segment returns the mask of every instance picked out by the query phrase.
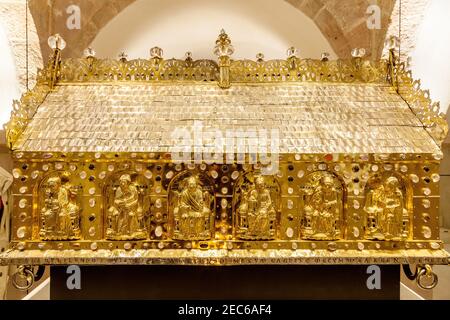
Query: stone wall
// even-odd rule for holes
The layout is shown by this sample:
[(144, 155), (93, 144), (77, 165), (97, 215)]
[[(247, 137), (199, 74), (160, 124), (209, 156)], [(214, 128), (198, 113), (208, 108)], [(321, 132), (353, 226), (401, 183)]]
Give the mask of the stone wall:
[(39, 43), (39, 39), (35, 24), (32, 16), (26, 8), (26, 0), (0, 0), (0, 20), (5, 28), (15, 60), (20, 86), (20, 91), (24, 92), (26, 88), (27, 70), (26, 23), (26, 15), (28, 11), (28, 75), (30, 88), (34, 86), (37, 68), (42, 68), (42, 55)]
[[(49, 56), (50, 50), (47, 44), (47, 40), (49, 36), (55, 33), (59, 33), (67, 42), (67, 46), (64, 52), (64, 57), (80, 57), (84, 49), (88, 47), (100, 30), (112, 19), (135, 0), (29, 0), (29, 4), (31, 12), (37, 27), (42, 53), (44, 57)], [(80, 28), (68, 28), (67, 22), (71, 15), (71, 11), (67, 9), (72, 5), (79, 6), (80, 12)]]
[[(367, 49), (369, 55), (378, 58), (381, 54), (386, 34), (393, 9), (395, 5), (395, 0), (282, 0), (288, 2), (294, 7), (301, 11), (315, 22), (335, 51), (341, 57), (349, 57), (351, 49), (357, 47), (363, 47)], [(101, 29), (112, 19), (128, 6), (137, 0), (29, 0), (31, 12), (36, 24), (40, 40), (42, 53), (44, 57), (48, 56), (49, 50), (46, 42), (49, 35), (59, 33), (67, 40), (68, 46), (64, 53), (66, 57), (75, 57), (80, 56), (85, 48), (90, 44)], [(381, 10), (381, 28), (377, 30), (368, 30), (367, 25), (367, 8), (373, 4), (378, 4)], [(76, 5), (80, 8), (81, 16), (81, 29), (68, 29), (66, 23), (69, 15), (66, 9), (71, 5)]]
[[(380, 57), (384, 44), (385, 35), (388, 29), (391, 14), (395, 4), (395, 0), (348, 0), (344, 1), (340, 0), (286, 0), (295, 7), (303, 12), (313, 20), (326, 37), (337, 54), (342, 58), (349, 57), (352, 48), (360, 47), (366, 49), (368, 56), (376, 58)], [(379, 6), (381, 15), (380, 25), (381, 29), (369, 29), (367, 23), (369, 16), (367, 12), (370, 5), (376, 4)]]

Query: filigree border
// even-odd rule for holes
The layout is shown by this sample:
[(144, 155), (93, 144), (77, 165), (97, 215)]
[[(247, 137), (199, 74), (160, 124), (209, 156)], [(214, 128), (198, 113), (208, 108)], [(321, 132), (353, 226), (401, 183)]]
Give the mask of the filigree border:
[(175, 59), (163, 60), (162, 58), (138, 59), (128, 61), (124, 59), (117, 60), (111, 59), (97, 59), (93, 57), (87, 57), (89, 58), (69, 59), (62, 61), (58, 77), (58, 81), (63, 82), (102, 82), (125, 81), (216, 81), (219, 70), (217, 63), (212, 60), (195, 60), (190, 59), (182, 60)]
[(45, 77), (46, 70), (38, 70), (37, 83), (34, 88), (24, 93), (19, 101), (14, 99), (10, 120), (3, 126), (6, 133), (6, 138), (8, 147), (13, 150), (17, 144), (22, 134), (30, 120), (32, 119), (37, 109), (44, 101), (51, 90), (50, 86), (45, 81), (46, 75)]
[(448, 133), (448, 125), (446, 115), (440, 112), (440, 106), (439, 102), (431, 102), (429, 90), (425, 90), (421, 89), (421, 81), (413, 79), (411, 70), (406, 70), (406, 67), (404, 63), (400, 63), (395, 69), (395, 73), (398, 91), (398, 93), (405, 101), (409, 105), (411, 109), (422, 123), (431, 136), (440, 147)]
[(272, 60), (266, 61), (240, 60), (232, 61), (230, 68), (230, 76), (232, 82), (281, 82), (285, 81), (308, 82), (360, 83), (387, 83), (387, 78), (388, 62), (385, 60), (376, 61), (357, 58), (344, 60), (342, 59), (330, 61), (326, 60), (302, 59), (295, 57), (291, 57), (285, 60)]
[[(292, 57), (285, 60), (254, 61), (250, 60), (231, 60), (230, 67), (230, 81), (235, 83), (274, 82), (292, 81), (299, 82), (371, 83), (387, 83), (388, 62), (384, 60), (376, 61), (357, 58), (346, 60), (325, 61)], [(58, 82), (63, 83), (130, 81), (219, 81), (219, 66), (215, 61), (211, 60), (172, 59), (166, 60), (159, 58), (128, 60), (98, 59), (89, 56), (88, 58), (68, 59), (62, 61), (58, 76)]]

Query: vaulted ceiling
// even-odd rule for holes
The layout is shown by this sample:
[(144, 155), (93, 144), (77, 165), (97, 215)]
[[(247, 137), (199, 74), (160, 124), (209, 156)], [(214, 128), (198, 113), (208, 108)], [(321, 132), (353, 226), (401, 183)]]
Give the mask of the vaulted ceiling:
[[(363, 47), (368, 50), (368, 55), (380, 58), (389, 22), (396, 0), (345, 0), (278, 0), (286, 1), (296, 9), (301, 11), (314, 21), (339, 57), (348, 57), (352, 48)], [(66, 58), (80, 56), (84, 49), (89, 45), (104, 26), (111, 20), (118, 15), (131, 4), (138, 0), (29, 0), (29, 7), (35, 23), (40, 42), (43, 57), (47, 57), (49, 53), (47, 42), (48, 36), (59, 32), (68, 44), (65, 54)], [(79, 30), (69, 30), (66, 26), (67, 14), (66, 9), (73, 4), (78, 5), (82, 13), (81, 26)], [(377, 3), (381, 10), (381, 29), (367, 29), (367, 21), (368, 17), (367, 10), (370, 5)]]

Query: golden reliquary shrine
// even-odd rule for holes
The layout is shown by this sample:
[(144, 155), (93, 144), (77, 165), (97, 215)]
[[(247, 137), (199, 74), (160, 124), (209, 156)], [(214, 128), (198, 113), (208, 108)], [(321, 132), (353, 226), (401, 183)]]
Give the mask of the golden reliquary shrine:
[(17, 102), (6, 130), (14, 161), (13, 205), (10, 249), (0, 256), (1, 264), (28, 265), (84, 264), (176, 264), (199, 265), (274, 264), (448, 264), (448, 257), (439, 238), (439, 166), (442, 156), (440, 147), (449, 129), (438, 107), (398, 60), (393, 39), (389, 59), (375, 61), (364, 58), (364, 49), (355, 49), (348, 60), (329, 60), (327, 53), (317, 60), (299, 58), (294, 48), (289, 48), (287, 60), (265, 60), (261, 53), (253, 60), (234, 60), (231, 39), (222, 31), (213, 49), (218, 60), (194, 60), (189, 52), (184, 59), (164, 59), (161, 48), (151, 48), (149, 59), (128, 60), (124, 53), (117, 60), (96, 58), (93, 50), (87, 48), (84, 59), (61, 59), (65, 43), (57, 34), (48, 40), (53, 52), (47, 67), (39, 73), (37, 85)]

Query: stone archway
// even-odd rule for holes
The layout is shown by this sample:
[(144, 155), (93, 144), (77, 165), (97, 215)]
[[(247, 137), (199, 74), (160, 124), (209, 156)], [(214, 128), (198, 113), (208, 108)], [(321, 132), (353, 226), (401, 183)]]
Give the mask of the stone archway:
[[(352, 48), (360, 47), (366, 49), (369, 57), (380, 58), (384, 46), (384, 42), (396, 0), (348, 0), (344, 1), (340, 0), (285, 0), (311, 18), (328, 40), (331, 46), (339, 57), (344, 58), (349, 57)], [(367, 21), (368, 17), (367, 10), (369, 6), (375, 4), (380, 7), (381, 17), (381, 29), (377, 30), (369, 30), (367, 26)]]
[[(64, 53), (64, 57), (79, 57), (87, 46), (88, 47), (99, 31), (112, 19), (128, 6), (137, 0), (29, 0), (29, 8), (35, 22), (40, 41), (42, 55), (47, 58), (50, 53), (50, 49), (47, 44), (47, 40), (49, 36), (55, 33), (59, 33), (67, 42), (67, 47)], [(66, 25), (68, 14), (66, 10), (71, 5), (77, 5), (80, 9), (81, 14), (80, 25), (80, 29), (75, 29), (69, 30)]]
[[(367, 53), (371, 56), (380, 57), (383, 49), (384, 41), (392, 11), (396, 0), (349, 0), (345, 1), (339, 0), (284, 0), (302, 12), (314, 21), (338, 56), (344, 58), (349, 56), (352, 48), (359, 47), (372, 48)], [(102, 28), (122, 11), (136, 0), (38, 0), (29, 0), (30, 10), (34, 18), (40, 41), (43, 57), (49, 56), (49, 49), (47, 43), (48, 35), (59, 32), (67, 42), (68, 46), (64, 53), (66, 57), (76, 57), (81, 55), (83, 51), (93, 40)], [(366, 12), (369, 5), (377, 2), (382, 11), (382, 28), (378, 30), (369, 30), (366, 24), (367, 16)], [(73, 4), (78, 5), (82, 13), (81, 30), (68, 30), (65, 25), (67, 17), (66, 8)], [(42, 9), (46, 6), (47, 10)]]

